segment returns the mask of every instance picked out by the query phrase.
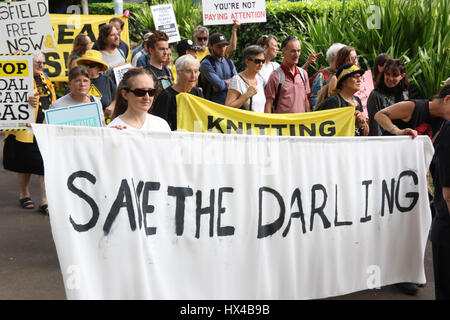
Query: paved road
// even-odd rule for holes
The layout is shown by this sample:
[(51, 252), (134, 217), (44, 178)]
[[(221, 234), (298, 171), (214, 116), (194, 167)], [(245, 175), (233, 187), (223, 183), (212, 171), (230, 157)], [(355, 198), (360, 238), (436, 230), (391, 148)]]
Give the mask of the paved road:
[[(62, 278), (50, 227), (49, 218), (38, 213), (37, 209), (27, 210), (20, 208), (18, 200), (18, 187), (15, 174), (4, 170), (0, 164), (0, 296), (0, 300), (8, 299), (42, 299), (47, 300), (66, 299)], [(428, 243), (425, 260), (425, 268), (427, 280), (427, 285), (419, 290), (418, 294), (412, 297), (399, 292), (395, 286), (387, 286), (380, 289), (368, 290), (338, 297), (331, 299), (354, 300), (364, 299), (373, 300), (403, 300), (407, 299), (422, 300), (434, 300), (434, 288), (432, 264), (431, 249), (430, 243)], [(35, 175), (31, 182), (31, 192), (34, 200), (39, 201), (39, 181)], [(2, 141), (0, 147), (1, 154), (3, 149)], [(0, 154), (0, 159), (2, 164), (2, 155)]]

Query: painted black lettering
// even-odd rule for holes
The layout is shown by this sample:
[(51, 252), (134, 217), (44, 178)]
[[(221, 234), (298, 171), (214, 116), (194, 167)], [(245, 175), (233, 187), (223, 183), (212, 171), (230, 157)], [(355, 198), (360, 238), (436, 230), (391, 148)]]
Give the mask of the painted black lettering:
[(123, 207), (127, 209), (129, 219), (130, 227), (132, 231), (136, 230), (136, 225), (134, 209), (132, 201), (131, 192), (128, 183), (126, 179), (122, 179), (120, 187), (118, 193), (114, 202), (109, 212), (104, 224), (103, 229), (105, 236), (108, 235), (111, 229), (112, 225), (121, 209)]
[(68, 179), (67, 184), (68, 189), (76, 195), (88, 203), (92, 210), (92, 216), (89, 221), (85, 224), (77, 224), (70, 215), (69, 220), (74, 229), (78, 232), (84, 232), (89, 230), (93, 228), (96, 224), (100, 215), (98, 206), (97, 205), (93, 198), (92, 198), (80, 189), (75, 186), (74, 183), (75, 179), (82, 178), (86, 179), (93, 184), (97, 183), (96, 182), (96, 177), (90, 173), (85, 171), (78, 171), (71, 174)]
[(405, 194), (405, 198), (411, 198), (412, 200), (410, 205), (406, 207), (401, 206), (399, 202), (399, 192), (401, 181), (403, 177), (410, 177), (413, 179), (414, 185), (418, 185), (418, 177), (416, 173), (414, 171), (410, 170), (406, 170), (401, 173), (398, 179), (395, 196), (395, 201), (397, 209), (401, 212), (407, 212), (412, 210), (417, 203), (419, 198), (419, 193), (417, 192), (409, 192)]
[[(320, 184), (314, 184), (311, 191), (312, 195), (311, 211), (310, 224), (310, 231), (314, 230), (313, 229), (314, 215), (318, 214), (322, 220), (325, 229), (330, 228), (331, 224), (324, 213), (323, 209), (325, 208), (327, 200), (327, 194), (326, 190), (324, 186)], [(324, 200), (323, 198), (323, 203), (318, 207), (316, 207), (316, 192), (320, 190), (323, 194)]]
[(184, 227), (185, 205), (185, 201), (186, 197), (189, 197), (193, 195), (193, 190), (188, 187), (178, 187), (168, 186), (168, 196), (175, 196), (176, 198), (175, 221), (175, 225), (176, 235), (179, 236), (183, 235)]
[(154, 206), (149, 204), (149, 192), (152, 191), (156, 191), (160, 189), (160, 183), (158, 182), (146, 182), (144, 186), (143, 195), (142, 205), (142, 209), (144, 225), (145, 232), (147, 236), (156, 234), (156, 227), (149, 227), (147, 221), (147, 214), (153, 213), (155, 208), (154, 207)]
[(301, 193), (299, 188), (296, 188), (293, 193), (291, 199), (291, 211), (295, 201), (297, 204), (298, 211), (296, 212), (291, 212), (290, 218), (287, 226), (283, 232), (283, 238), (284, 236), (285, 238), (289, 231), (292, 219), (295, 218), (300, 218), (301, 223), (302, 227), (302, 234), (306, 233), (306, 229), (304, 215), (301, 198)]
[[(259, 190), (259, 208), (258, 229), (257, 238), (263, 238), (272, 235), (280, 229), (284, 221), (285, 213), (285, 205), (283, 200), (280, 194), (275, 190), (269, 187), (261, 187)], [(271, 194), (275, 197), (278, 202), (280, 209), (279, 217), (273, 222), (265, 225), (262, 224), (263, 207), (262, 206), (263, 200), (263, 196), (264, 192)]]
[(208, 116), (208, 124), (207, 129), (208, 131), (212, 131), (213, 128), (216, 128), (220, 133), (224, 133), (220, 125), (220, 122), (225, 119), (221, 118), (217, 118), (217, 119), (213, 121), (213, 116)]
[(369, 196), (368, 198), (369, 190), (369, 185), (372, 184), (372, 180), (365, 180), (367, 181), (362, 181), (362, 185), (366, 186), (365, 187), (365, 215), (360, 220), (361, 223), (367, 222), (371, 220), (371, 216), (369, 215), (368, 217), (368, 202)]
[(209, 222), (209, 236), (213, 238), (214, 228), (214, 204), (215, 194), (214, 189), (210, 189), (210, 205), (211, 206), (202, 208), (201, 206), (202, 204), (202, 193), (200, 190), (196, 192), (196, 232), (195, 237), (198, 238), (200, 237), (200, 221), (201, 215), (205, 214), (209, 214), (210, 215)]
[(390, 192), (388, 189), (387, 184), (385, 180), (382, 181), (382, 195), (381, 212), (381, 216), (384, 216), (385, 199), (387, 199), (387, 201), (389, 208), (389, 213), (391, 214), (393, 213), (394, 203), (394, 195), (395, 179), (391, 179), (391, 185)]
[(226, 193), (231, 193), (235, 190), (234, 189), (230, 187), (222, 187), (224, 188), (219, 188), (218, 195), (218, 209), (217, 230), (217, 235), (220, 236), (229, 236), (234, 234), (235, 230), (236, 229), (232, 226), (226, 226), (222, 227), (221, 224), (221, 218), (222, 214), (224, 214), (226, 210), (226, 208), (222, 207), (223, 193), (228, 192)]

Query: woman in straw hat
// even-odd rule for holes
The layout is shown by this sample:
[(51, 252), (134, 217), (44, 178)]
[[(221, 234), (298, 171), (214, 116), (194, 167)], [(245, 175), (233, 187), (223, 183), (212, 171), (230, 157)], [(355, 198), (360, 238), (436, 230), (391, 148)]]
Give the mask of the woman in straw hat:
[(354, 94), (360, 90), (361, 78), (365, 71), (355, 64), (345, 64), (339, 68), (336, 74), (337, 81), (336, 88), (332, 91), (332, 95), (318, 105), (316, 110), (324, 110), (350, 106), (356, 106), (355, 115), (355, 136), (367, 136), (369, 132), (368, 118), (363, 111), (361, 100), (356, 96)]
[(84, 55), (77, 60), (77, 65), (83, 65), (87, 68), (91, 82), (91, 87), (89, 93), (91, 95), (101, 98), (101, 101), (104, 112), (107, 113), (105, 109), (112, 104), (116, 91), (116, 86), (110, 77), (105, 76), (101, 72), (108, 70), (108, 65), (102, 59), (101, 53), (96, 50), (88, 50)]

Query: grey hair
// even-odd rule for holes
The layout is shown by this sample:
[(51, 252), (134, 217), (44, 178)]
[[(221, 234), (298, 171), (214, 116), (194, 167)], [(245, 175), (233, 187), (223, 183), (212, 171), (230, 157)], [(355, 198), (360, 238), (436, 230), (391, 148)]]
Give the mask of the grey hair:
[(33, 61), (37, 59), (39, 57), (43, 57), (45, 62), (45, 59), (46, 61), (45, 54), (42, 52), (41, 51), (33, 53)]
[(200, 66), (200, 62), (190, 54), (185, 54), (177, 59), (175, 63), (175, 66), (177, 73), (182, 70), (189, 66), (193, 66), (198, 68)]
[(328, 49), (326, 53), (326, 58), (330, 64), (333, 62), (337, 55), (338, 51), (342, 48), (347, 46), (341, 43), (333, 43)]
[(243, 61), (245, 61), (253, 56), (260, 54), (264, 54), (264, 50), (261, 46), (257, 45), (251, 45), (244, 50), (243, 55)]
[(209, 35), (209, 31), (206, 27), (202, 26), (197, 26), (194, 31), (194, 38), (196, 34), (205, 32), (208, 36)]

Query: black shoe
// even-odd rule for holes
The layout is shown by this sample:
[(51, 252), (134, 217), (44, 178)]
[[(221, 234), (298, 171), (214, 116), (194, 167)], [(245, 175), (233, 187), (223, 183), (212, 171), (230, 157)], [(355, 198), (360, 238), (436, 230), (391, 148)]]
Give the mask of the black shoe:
[(400, 283), (396, 284), (396, 286), (399, 290), (408, 295), (410, 295), (412, 296), (417, 294), (418, 290), (418, 284), (405, 282), (406, 283)]
[(48, 206), (46, 203), (45, 205), (43, 205), (39, 206), (39, 212), (44, 215), (48, 216), (49, 215)]

